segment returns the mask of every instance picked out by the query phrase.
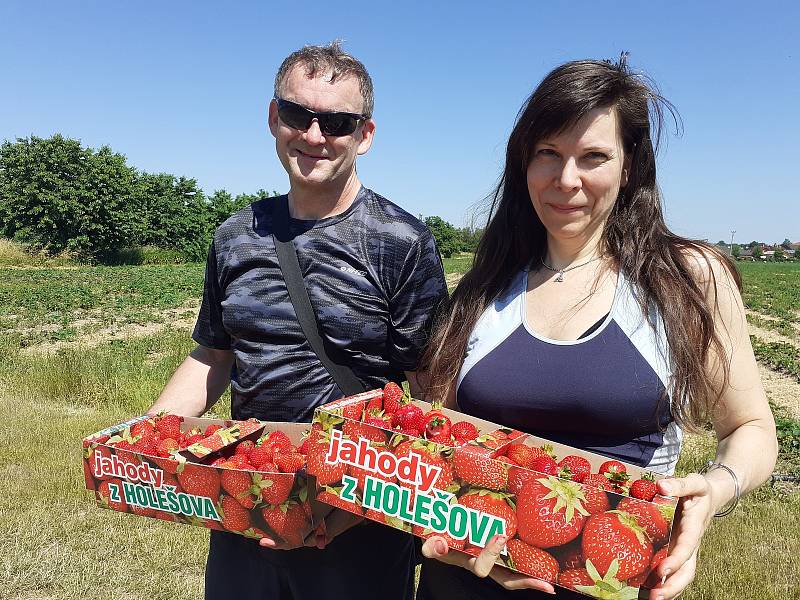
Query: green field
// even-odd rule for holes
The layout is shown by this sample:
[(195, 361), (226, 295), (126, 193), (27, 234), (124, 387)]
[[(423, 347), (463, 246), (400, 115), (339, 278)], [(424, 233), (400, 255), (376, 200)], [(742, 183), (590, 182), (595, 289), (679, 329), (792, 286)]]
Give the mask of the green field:
[[(180, 265), (160, 267), (0, 268), (0, 420), (0, 467), (7, 490), (0, 498), (0, 599), (188, 599), (201, 597), (207, 531), (98, 509), (83, 489), (79, 440), (85, 435), (145, 410), (192, 345), (187, 325), (176, 326), (174, 316), (194, 311), (202, 287), (203, 265)], [(682, 597), (688, 599), (735, 598), (757, 599), (800, 598), (800, 576), (795, 557), (800, 556), (800, 491), (792, 485), (766, 484), (747, 497), (732, 516), (714, 522), (701, 549), (698, 579)], [(746, 305), (765, 318), (797, 323), (799, 265), (742, 264)], [(798, 472), (800, 445), (796, 417), (775, 406), (784, 424), (779, 472)], [(689, 436), (678, 469), (682, 474), (696, 469), (715, 452), (712, 435)], [(153, 327), (109, 342), (84, 344), (96, 332), (123, 330), (131, 323)], [(446, 260), (447, 273), (459, 273), (469, 264), (469, 256)], [(797, 346), (790, 345), (783, 360), (789, 366), (798, 364)], [(56, 352), (45, 352), (53, 341), (63, 343)], [(765, 357), (764, 350), (758, 358), (774, 368), (781, 368)], [(227, 406), (224, 400), (214, 411), (223, 414)]]

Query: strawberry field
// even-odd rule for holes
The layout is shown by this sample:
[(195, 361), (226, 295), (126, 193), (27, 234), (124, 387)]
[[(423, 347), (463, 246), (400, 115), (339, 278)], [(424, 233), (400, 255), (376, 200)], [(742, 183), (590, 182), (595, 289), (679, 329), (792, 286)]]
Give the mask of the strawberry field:
[[(154, 399), (166, 380), (193, 345), (188, 335), (202, 288), (203, 265), (124, 267), (0, 268), (0, 468), (6, 488), (0, 499), (0, 598), (27, 599), (187, 599), (201, 597), (207, 534), (206, 530), (100, 510), (84, 489), (80, 442), (84, 436), (142, 412)], [(794, 561), (800, 553), (800, 491), (790, 480), (767, 483), (746, 498), (732, 516), (714, 521), (701, 549), (697, 579), (682, 598), (800, 598), (800, 575)], [(800, 474), (799, 372), (800, 264), (740, 264), (754, 345), (778, 420), (781, 452), (777, 471), (785, 480)], [(711, 434), (689, 436), (678, 468), (682, 472), (694, 471), (715, 452)], [(446, 261), (451, 278), (465, 269), (470, 259), (462, 257)], [(218, 416), (227, 413), (226, 398), (212, 412)]]

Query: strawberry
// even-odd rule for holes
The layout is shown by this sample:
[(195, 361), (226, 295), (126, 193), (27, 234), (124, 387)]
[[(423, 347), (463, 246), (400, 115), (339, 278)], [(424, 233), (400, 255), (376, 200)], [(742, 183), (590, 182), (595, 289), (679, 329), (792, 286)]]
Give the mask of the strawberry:
[(532, 468), (532, 464), (535, 457), (532, 448), (523, 444), (513, 444), (507, 449), (506, 454), (514, 463), (527, 469)]
[(391, 424), (393, 428), (413, 428), (420, 432), (424, 429), (424, 412), (420, 407), (414, 404), (406, 404), (399, 408), (392, 416)]
[(421, 431), (412, 427), (402, 427), (399, 429), (399, 433), (409, 436), (414, 437), (421, 437)]
[(436, 450), (436, 446), (425, 442), (421, 440), (406, 440), (398, 445), (395, 449), (395, 455), (399, 458), (407, 456), (412, 452), (420, 456), (421, 462), (430, 465), (438, 466), (440, 471), (433, 487), (442, 490), (448, 490), (453, 484), (453, 468), (448, 460), (447, 460)]
[(634, 498), (647, 501), (648, 502), (652, 501), (657, 492), (657, 489), (654, 477), (651, 473), (646, 473), (642, 478), (633, 482), (630, 487), (630, 495)]
[(229, 496), (223, 496), (220, 501), (219, 510), (222, 517), (222, 526), (229, 531), (235, 531), (242, 532), (251, 526), (250, 512), (241, 505), (233, 498)]
[(554, 555), (557, 559), (563, 571), (574, 569), (579, 569), (585, 567), (585, 562), (583, 559), (580, 537), (568, 544), (552, 549)]
[(457, 445), (463, 445), (477, 438), (479, 434), (477, 427), (473, 424), (467, 421), (461, 421), (452, 425), (450, 431)]
[(587, 459), (573, 455), (568, 455), (561, 460), (557, 465), (562, 469), (569, 469), (570, 477), (573, 481), (582, 482), (591, 472), (591, 465)]
[(178, 467), (177, 477), (183, 490), (187, 493), (200, 496), (204, 496), (216, 501), (219, 495), (220, 489), (220, 475), (216, 470), (207, 466), (188, 463), (183, 463), (182, 468)]
[(243, 507), (249, 509), (254, 507), (255, 501), (259, 499), (258, 495), (254, 494), (253, 485), (253, 479), (251, 474), (243, 471), (229, 470), (223, 470), (220, 475), (220, 479), (221, 487)]
[(508, 474), (508, 490), (515, 495), (519, 493), (524, 483), (531, 479), (534, 479), (540, 476), (538, 473), (519, 467), (514, 466), (510, 466)]
[(613, 598), (621, 600), (634, 600), (639, 597), (638, 590), (630, 586), (630, 582), (621, 581), (617, 579), (619, 563), (615, 560), (604, 576), (600, 574), (591, 561), (587, 559), (585, 568), (575, 568), (560, 573), (558, 583), (564, 587), (578, 591), (583, 594), (597, 598)]
[(618, 563), (617, 577), (621, 580), (626, 580), (644, 571), (648, 567), (653, 554), (653, 546), (644, 530), (637, 522), (634, 516), (620, 511), (610, 511), (591, 516), (585, 525), (582, 541), (583, 554), (585, 559), (592, 562), (599, 572), (607, 575), (614, 561)]
[(559, 567), (555, 558), (545, 551), (530, 545), (519, 539), (510, 539), (507, 543), (506, 547), (509, 555), (509, 566), (528, 575), (550, 582), (555, 582), (559, 571)]
[(395, 413), (398, 408), (404, 403), (404, 391), (397, 383), (389, 381), (384, 387), (383, 392), (383, 408), (384, 412), (391, 415)]
[(181, 432), (180, 428), (183, 418), (177, 415), (170, 414), (166, 414), (157, 420), (155, 425), (162, 437), (169, 437), (175, 439), (179, 439)]
[(372, 416), (367, 416), (363, 422), (355, 421), (345, 421), (343, 425), (343, 434), (352, 440), (357, 442), (361, 437), (381, 445), (385, 444), (387, 434), (383, 430), (386, 426), (382, 419)]
[(585, 497), (579, 484), (560, 480), (554, 477), (537, 478), (526, 481), (517, 497), (518, 536), (527, 543), (540, 548), (548, 548), (562, 545), (576, 538), (580, 533), (589, 514), (584, 507)]
[(640, 527), (644, 529), (654, 546), (659, 546), (663, 544), (667, 541), (669, 535), (670, 523), (665, 517), (656, 505), (633, 498), (622, 498), (615, 510), (622, 511), (633, 516), (636, 520)]
[(548, 456), (541, 456), (533, 459), (530, 468), (534, 471), (547, 475), (558, 475), (559, 471), (558, 465), (554, 459)]
[(560, 572), (558, 579), (558, 584), (568, 589), (577, 590), (577, 585), (592, 586), (596, 583), (585, 568), (575, 568)]
[(251, 440), (244, 440), (237, 445), (235, 451), (236, 454), (242, 454), (249, 459), (249, 455), (252, 450), (255, 446), (255, 443)]
[(265, 473), (261, 472), (253, 475), (253, 482), (255, 490), (260, 490), (261, 499), (268, 504), (275, 505), (283, 503), (288, 499), (295, 480), (293, 473)]
[(318, 491), (316, 497), (316, 501), (322, 502), (337, 508), (358, 514), (363, 516), (363, 510), (360, 504), (354, 504), (345, 500), (340, 497), (341, 488), (323, 487), (322, 491)]
[(426, 414), (424, 418), (422, 431), (425, 438), (430, 441), (447, 445), (452, 444), (451, 425), (450, 419), (442, 413), (440, 409), (435, 408)]
[(452, 459), (454, 473), (463, 483), (502, 492), (507, 489), (508, 479), (508, 466), (487, 456), (482, 448), (472, 445), (466, 445), (455, 449)]
[(533, 458), (537, 458), (541, 456), (548, 456), (555, 459), (555, 455), (552, 446), (548, 444), (537, 447), (530, 447), (533, 454)]
[(626, 473), (626, 467), (620, 462), (616, 460), (610, 460), (601, 464), (598, 473), (602, 475), (606, 473)]
[(134, 424), (131, 428), (130, 432), (132, 437), (149, 437), (156, 433), (156, 427), (154, 422), (150, 419), (145, 419)]
[[(581, 489), (585, 497), (584, 508), (592, 515), (602, 513), (610, 509), (609, 498), (605, 490), (609, 482), (603, 476), (595, 475), (589, 475), (581, 485)], [(595, 477), (602, 481), (591, 480)]]
[[(121, 480), (117, 479), (111, 479), (100, 483), (96, 492), (101, 505), (117, 511), (126, 512), (128, 507), (124, 497)], [(109, 487), (113, 483), (117, 488), (118, 500), (112, 500), (111, 495), (111, 491)]]
[(160, 457), (165, 458), (169, 458), (172, 454), (174, 452), (178, 450), (179, 446), (176, 440), (168, 437), (161, 440), (156, 450), (155, 454)]
[(262, 515), (265, 521), (273, 531), (291, 546), (301, 546), (310, 524), (309, 519), (303, 506), (294, 501), (288, 501), (278, 505), (267, 507), (262, 510)]
[(218, 424), (212, 424), (207, 427), (204, 432), (204, 437), (209, 437), (216, 433), (218, 431), (224, 428), (222, 426)]
[(267, 446), (271, 446), (275, 448), (280, 448), (281, 451), (285, 452), (289, 452), (292, 450), (293, 446), (290, 440), (286, 434), (278, 429), (267, 434), (260, 439), (260, 445)]
[(276, 465), (281, 473), (295, 473), (305, 466), (306, 459), (304, 455), (297, 453), (289, 453), (277, 456), (276, 458)]
[(628, 585), (634, 587), (644, 587), (650, 589), (654, 588), (658, 584), (660, 580), (656, 572), (657, 567), (667, 555), (668, 551), (666, 545), (653, 555), (648, 568), (640, 574), (630, 578), (627, 582)]
[(249, 460), (257, 469), (261, 469), (264, 464), (272, 461), (273, 451), (273, 447), (263, 446), (256, 446), (250, 451)]
[(364, 413), (364, 417), (373, 414), (379, 413), (383, 411), (383, 400), (382, 396), (378, 396), (369, 400), (365, 408)]
[(510, 495), (496, 492), (490, 490), (474, 488), (458, 498), (458, 503), (462, 505), (476, 510), (482, 512), (496, 516), (504, 520), (506, 525), (505, 536), (510, 539), (515, 535), (517, 528), (517, 518), (514, 506), (510, 499)]
[(307, 456), (307, 470), (309, 474), (316, 476), (318, 485), (325, 486), (341, 481), (342, 478), (346, 471), (346, 465), (342, 463), (332, 465), (325, 462), (325, 457), (328, 451), (330, 443), (330, 437), (329, 433), (320, 431), (315, 437), (315, 441), (309, 444), (309, 453)]

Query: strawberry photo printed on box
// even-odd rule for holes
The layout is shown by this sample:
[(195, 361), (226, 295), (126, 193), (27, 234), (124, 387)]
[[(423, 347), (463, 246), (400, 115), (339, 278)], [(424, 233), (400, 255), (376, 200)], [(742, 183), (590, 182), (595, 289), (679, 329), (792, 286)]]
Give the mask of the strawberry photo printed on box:
[(240, 421), (182, 417), (165, 414), (154, 417), (141, 416), (91, 435), (83, 440), (83, 464), (87, 489), (94, 492), (98, 505), (118, 511), (241, 534), (253, 538), (270, 537), (294, 546), (299, 545), (329, 511), (329, 507), (312, 502), (305, 469), (304, 440), (309, 424), (260, 422), (256, 420)]
[(654, 481), (660, 477), (635, 466), (518, 432), (463, 414), (410, 399), (407, 394), (377, 390), (338, 400), (316, 410), (308, 447), (308, 472), (317, 476), (317, 500), (425, 538), (441, 534), (452, 548), (475, 555), (498, 533), (510, 539), (498, 564), (593, 597), (628, 599), (637, 598), (657, 582), (650, 572), (666, 556), (677, 500), (657, 495)]

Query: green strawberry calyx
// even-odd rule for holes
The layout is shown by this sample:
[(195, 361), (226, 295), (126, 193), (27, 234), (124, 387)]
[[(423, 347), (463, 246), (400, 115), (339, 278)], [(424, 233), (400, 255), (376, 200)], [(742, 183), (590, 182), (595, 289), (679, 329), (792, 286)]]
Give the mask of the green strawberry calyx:
[(556, 502), (552, 509), (554, 514), (562, 510), (565, 510), (565, 519), (567, 523), (571, 522), (574, 516), (576, 511), (585, 517), (589, 516), (589, 512), (584, 508), (584, 504), (587, 500), (579, 484), (569, 481), (564, 481), (552, 476), (536, 480), (551, 491), (543, 498), (545, 500), (555, 498)]
[(619, 569), (619, 563), (617, 559), (614, 559), (604, 577), (600, 575), (596, 568), (591, 561), (587, 559), (585, 568), (594, 582), (593, 586), (581, 585), (575, 585), (576, 590), (596, 598), (607, 600), (636, 600), (638, 597), (638, 588), (627, 586), (625, 582), (617, 580), (615, 577)]

